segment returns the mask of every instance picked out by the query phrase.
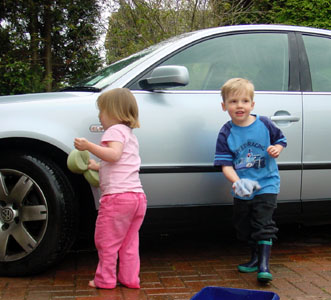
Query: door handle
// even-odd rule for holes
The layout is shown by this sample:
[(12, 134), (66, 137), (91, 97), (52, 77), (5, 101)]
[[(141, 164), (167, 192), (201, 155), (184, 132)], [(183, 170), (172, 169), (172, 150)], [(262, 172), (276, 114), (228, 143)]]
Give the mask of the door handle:
[(283, 121), (284, 123), (284, 121), (289, 122), (298, 122), (300, 119), (300, 117), (297, 117), (289, 115), (284, 115), (286, 116), (271, 116), (271, 120), (275, 122)]

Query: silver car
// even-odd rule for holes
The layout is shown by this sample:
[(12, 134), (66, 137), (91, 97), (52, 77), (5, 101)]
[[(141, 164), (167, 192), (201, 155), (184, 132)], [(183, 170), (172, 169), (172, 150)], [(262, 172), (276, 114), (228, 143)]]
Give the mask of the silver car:
[(73, 174), (67, 169), (66, 161), (75, 137), (85, 137), (95, 142), (99, 141), (102, 131), (98, 118), (96, 99), (104, 91), (117, 87), (128, 87), (134, 94), (139, 104), (141, 127), (135, 131), (140, 143), (140, 152), (142, 160), (141, 177), (149, 204), (144, 227), (178, 229), (188, 226), (192, 228), (221, 226), (231, 221), (231, 204), (230, 185), (213, 163), (216, 139), (220, 128), (229, 118), (221, 109), (220, 87), (228, 78), (243, 77), (250, 79), (256, 86), (255, 113), (268, 116), (282, 130), (289, 143), (278, 160), (281, 177), (281, 190), (276, 218), (280, 222), (326, 222), (331, 220), (331, 143), (328, 132), (331, 127), (331, 31), (300, 27), (265, 25), (250, 25), (214, 28), (185, 34), (161, 43), (113, 64), (75, 86), (59, 92), (0, 97), (0, 276), (24, 275), (42, 271), (57, 262), (70, 248), (78, 232), (94, 229), (93, 217), (97, 207), (99, 191), (88, 184), (83, 176)]

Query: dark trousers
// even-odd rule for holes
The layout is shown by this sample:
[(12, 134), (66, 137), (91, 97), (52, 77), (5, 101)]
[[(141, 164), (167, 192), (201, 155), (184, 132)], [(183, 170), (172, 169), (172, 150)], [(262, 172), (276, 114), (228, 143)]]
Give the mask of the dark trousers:
[(242, 241), (247, 242), (251, 245), (256, 245), (257, 242), (261, 240), (276, 240), (277, 238), (276, 234), (278, 231), (276, 224), (273, 220), (273, 215), (277, 205), (277, 194), (260, 194), (262, 195), (257, 195), (251, 200), (242, 200), (234, 197), (234, 224), (237, 234), (237, 238)]

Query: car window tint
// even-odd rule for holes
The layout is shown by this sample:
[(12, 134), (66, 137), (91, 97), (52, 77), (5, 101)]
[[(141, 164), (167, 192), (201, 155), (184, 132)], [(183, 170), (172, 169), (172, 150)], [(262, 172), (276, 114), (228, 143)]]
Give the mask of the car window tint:
[(287, 34), (275, 33), (255, 33), (253, 34), (239, 34), (219, 37), (203, 41), (197, 44), (193, 45), (178, 53), (162, 63), (162, 65), (183, 65), (188, 68), (190, 76), (190, 81), (188, 86), (172, 88), (178, 90), (219, 90), (225, 81), (233, 77), (243, 77), (249, 79), (254, 83), (256, 90), (277, 91), (288, 91), (289, 70), (288, 43)]
[(312, 82), (312, 91), (331, 92), (331, 39), (314, 36), (303, 36), (303, 38), (309, 62), (310, 69)]

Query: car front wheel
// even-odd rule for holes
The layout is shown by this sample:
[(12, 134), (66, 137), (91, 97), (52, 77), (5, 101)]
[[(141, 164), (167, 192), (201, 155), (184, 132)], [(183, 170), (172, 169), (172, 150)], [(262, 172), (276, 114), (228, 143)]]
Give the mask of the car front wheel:
[(75, 206), (73, 190), (61, 169), (52, 162), (38, 155), (30, 155), (22, 153), (13, 153), (7, 154), (1, 153), (0, 164), (0, 276), (19, 276), (35, 274), (44, 270), (59, 260), (71, 246), (74, 240), (75, 233), (77, 212)]

